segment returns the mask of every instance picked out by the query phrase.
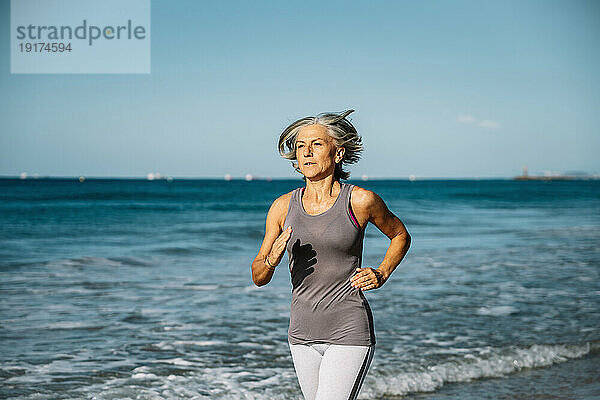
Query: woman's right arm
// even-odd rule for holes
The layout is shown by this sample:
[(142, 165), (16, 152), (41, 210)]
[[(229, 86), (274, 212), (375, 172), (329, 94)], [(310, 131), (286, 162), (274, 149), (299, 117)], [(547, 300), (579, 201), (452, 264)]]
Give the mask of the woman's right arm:
[(265, 235), (260, 250), (251, 265), (253, 282), (258, 286), (263, 286), (270, 282), (275, 268), (280, 262), (283, 256), (287, 242), (291, 235), (291, 227), (282, 232), (282, 218), (289, 204), (289, 195), (283, 195), (275, 200), (269, 209), (266, 220)]

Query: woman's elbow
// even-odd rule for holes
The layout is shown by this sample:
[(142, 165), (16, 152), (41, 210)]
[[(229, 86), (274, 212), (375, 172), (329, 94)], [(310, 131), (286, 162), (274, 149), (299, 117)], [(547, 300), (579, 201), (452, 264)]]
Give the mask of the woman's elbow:
[(255, 269), (253, 267), (252, 270), (251, 278), (254, 284), (259, 287), (266, 285), (269, 281), (264, 279), (264, 276), (262, 277), (255, 273)]
[(255, 275), (254, 272), (252, 272), (251, 277), (252, 280), (255, 285), (259, 287), (264, 285), (262, 283)]
[(411, 235), (407, 232), (409, 231), (404, 230), (403, 232), (398, 235), (402, 240), (404, 243), (404, 247), (407, 251), (411, 244)]
[(261, 281), (257, 279), (254, 278), (252, 279), (254, 284), (258, 287), (260, 287), (266, 285), (268, 282)]

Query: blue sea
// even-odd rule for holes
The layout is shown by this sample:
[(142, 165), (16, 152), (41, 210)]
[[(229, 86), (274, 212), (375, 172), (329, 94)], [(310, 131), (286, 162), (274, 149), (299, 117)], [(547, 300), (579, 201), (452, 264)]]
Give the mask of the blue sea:
[[(302, 399), (287, 343), (291, 286), (286, 255), (268, 285), (256, 288), (251, 279), (251, 264), (263, 239), (266, 213), (274, 198), (304, 184), (302, 180), (174, 180), (95, 179), (0, 179), (0, 399)], [(364, 292), (373, 311), (377, 342), (375, 356), (358, 399), (595, 399), (600, 398), (600, 181), (520, 181), (500, 180), (385, 180), (349, 181), (379, 194), (390, 208), (405, 224), (413, 239), (410, 251), (382, 288)], [(363, 266), (378, 266), (390, 241), (370, 224), (365, 234)]]

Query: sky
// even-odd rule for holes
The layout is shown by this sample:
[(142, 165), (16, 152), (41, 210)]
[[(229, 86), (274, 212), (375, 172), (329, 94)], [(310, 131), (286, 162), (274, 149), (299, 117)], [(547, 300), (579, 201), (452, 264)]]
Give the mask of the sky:
[(0, 4), (0, 176), (17, 176), (23, 172), (45, 176), (144, 177), (150, 172), (176, 177), (245, 177), (291, 178), (300, 176), (277, 152), (278, 137), (288, 124), (304, 116), (354, 109), (350, 119), (363, 139), (364, 149), (360, 162), (347, 167), (352, 178), (461, 177), (509, 177), (520, 175), (525, 165), (530, 175), (576, 171), (600, 174), (600, 47), (600, 1), (299, 1), (183, 1), (151, 0), (151, 74), (10, 74), (10, 1), (4, 0)]

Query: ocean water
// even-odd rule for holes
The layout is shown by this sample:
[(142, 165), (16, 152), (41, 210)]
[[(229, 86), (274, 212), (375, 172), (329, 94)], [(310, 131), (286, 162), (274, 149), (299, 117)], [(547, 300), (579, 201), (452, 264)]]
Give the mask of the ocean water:
[[(74, 179), (0, 179), (0, 398), (37, 399), (302, 399), (287, 344), (291, 287), (286, 255), (269, 284), (259, 288), (252, 283), (250, 265), (263, 239), (266, 211), (274, 198), (304, 184), (301, 180), (266, 181), (89, 179), (82, 183)], [(600, 181), (428, 180), (349, 181), (376, 192), (406, 225), (413, 239), (409, 252), (383, 288), (365, 292), (374, 314), (377, 349), (359, 399), (437, 399), (516, 398), (591, 399), (600, 397)], [(390, 241), (371, 224), (365, 234), (363, 266), (378, 266)]]

